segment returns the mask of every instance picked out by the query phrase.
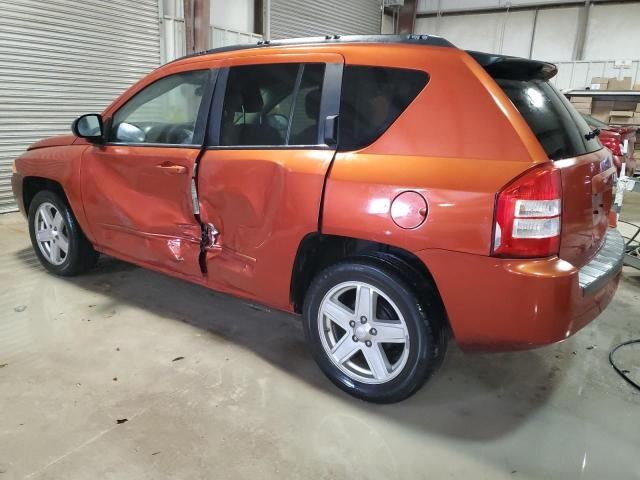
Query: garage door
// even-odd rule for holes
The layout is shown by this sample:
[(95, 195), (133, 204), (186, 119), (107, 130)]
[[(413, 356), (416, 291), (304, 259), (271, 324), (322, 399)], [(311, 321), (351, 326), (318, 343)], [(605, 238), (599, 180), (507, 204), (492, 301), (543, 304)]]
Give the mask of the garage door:
[(48, 136), (69, 133), (72, 120), (81, 113), (99, 112), (121, 92), (160, 63), (160, 49), (158, 0), (13, 0), (4, 3), (0, 9), (0, 213), (16, 209), (11, 193), (10, 182), (12, 161), (30, 144)]
[(379, 34), (381, 22), (381, 0), (327, 0), (323, 2), (303, 0), (271, 0), (271, 38), (275, 39), (333, 34)]

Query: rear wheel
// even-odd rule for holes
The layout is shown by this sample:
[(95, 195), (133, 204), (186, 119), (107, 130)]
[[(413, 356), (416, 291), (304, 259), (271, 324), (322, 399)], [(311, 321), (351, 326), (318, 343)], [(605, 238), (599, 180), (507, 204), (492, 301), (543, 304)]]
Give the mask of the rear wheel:
[(419, 389), (438, 365), (444, 349), (434, 327), (439, 319), (429, 317), (410, 286), (393, 270), (381, 263), (364, 260), (337, 264), (321, 272), (311, 284), (305, 303), (305, 333), (315, 359), (325, 374), (339, 387), (352, 395), (365, 400), (380, 403), (388, 403), (402, 400)]
[(30, 204), (28, 217), (31, 241), (35, 252), (43, 266), (53, 273), (64, 276), (71, 276), (82, 272), (94, 266), (98, 259), (98, 254), (84, 235), (79, 226), (71, 210), (65, 201), (53, 192), (45, 190), (37, 193)]

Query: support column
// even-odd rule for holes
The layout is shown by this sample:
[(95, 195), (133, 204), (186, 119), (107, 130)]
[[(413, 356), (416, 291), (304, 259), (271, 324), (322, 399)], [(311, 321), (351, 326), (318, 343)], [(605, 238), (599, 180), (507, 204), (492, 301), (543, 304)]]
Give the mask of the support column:
[(406, 34), (413, 33), (414, 29), (417, 10), (417, 0), (404, 0), (404, 4), (400, 9), (398, 15), (398, 24), (397, 33), (402, 34)]
[(591, 0), (585, 0), (584, 7), (580, 10), (579, 17), (579, 21), (574, 48), (573, 57), (574, 60), (582, 60), (584, 56), (584, 49), (590, 13), (591, 5)]
[(210, 0), (184, 0), (185, 35), (186, 39), (186, 50), (187, 54), (208, 50), (209, 46), (210, 5)]
[(260, 35), (264, 35), (264, 4), (263, 0), (254, 0), (254, 19), (253, 32)]

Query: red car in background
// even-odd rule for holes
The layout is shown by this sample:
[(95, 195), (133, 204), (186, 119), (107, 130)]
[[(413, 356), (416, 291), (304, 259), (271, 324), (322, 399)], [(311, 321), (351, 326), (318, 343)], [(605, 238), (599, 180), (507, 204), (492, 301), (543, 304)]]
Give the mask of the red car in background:
[(610, 149), (613, 154), (613, 160), (619, 174), (620, 172), (622, 163), (626, 163), (626, 172), (627, 176), (633, 176), (636, 168), (636, 160), (634, 154), (637, 128), (632, 126), (611, 126), (587, 114), (581, 114), (587, 123), (593, 130), (600, 129), (599, 139), (602, 145)]

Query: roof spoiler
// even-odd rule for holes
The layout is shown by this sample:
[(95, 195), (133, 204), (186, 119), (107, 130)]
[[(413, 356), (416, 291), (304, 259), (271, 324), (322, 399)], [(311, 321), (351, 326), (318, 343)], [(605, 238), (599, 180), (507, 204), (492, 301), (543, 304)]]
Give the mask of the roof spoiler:
[(497, 78), (519, 80), (528, 80), (535, 79), (548, 80), (557, 74), (557, 67), (552, 63), (518, 57), (485, 53), (473, 51), (467, 51), (492, 77)]

